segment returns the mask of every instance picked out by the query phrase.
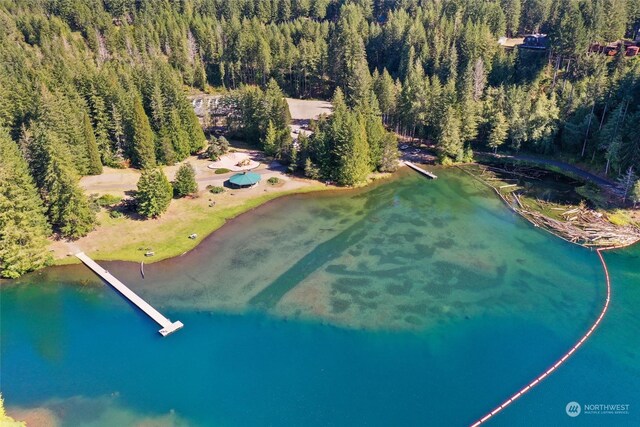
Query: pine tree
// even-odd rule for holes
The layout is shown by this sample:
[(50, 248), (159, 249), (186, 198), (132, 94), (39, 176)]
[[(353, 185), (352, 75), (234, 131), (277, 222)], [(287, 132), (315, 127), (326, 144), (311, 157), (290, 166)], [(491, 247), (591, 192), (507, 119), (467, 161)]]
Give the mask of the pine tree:
[(181, 165), (178, 170), (176, 174), (175, 180), (173, 184), (174, 194), (178, 197), (182, 197), (196, 193), (198, 189), (198, 186), (195, 179), (195, 170), (191, 164), (187, 162), (187, 163)]
[(150, 126), (148, 118), (144, 110), (140, 96), (134, 96), (133, 117), (131, 125), (131, 139), (132, 143), (131, 152), (131, 156), (134, 166), (143, 169), (156, 167), (156, 159), (153, 138), (153, 133)]
[(47, 238), (51, 230), (45, 218), (42, 202), (38, 195), (26, 162), (20, 153), (17, 146), (10, 138), (6, 130), (0, 129), (0, 187), (0, 243), (0, 277), (15, 278), (25, 273), (44, 266), (51, 260), (47, 250), (48, 243)]
[(178, 162), (178, 157), (174, 149), (168, 128), (164, 128), (159, 135), (156, 136), (155, 141), (155, 147), (156, 161), (160, 164), (169, 165), (173, 165), (177, 160)]
[(443, 121), (440, 126), (438, 142), (438, 151), (440, 160), (444, 165), (452, 162), (459, 162), (463, 160), (464, 156), (464, 145), (460, 135), (460, 119), (454, 108), (449, 107), (444, 115)]
[(94, 228), (95, 214), (91, 208), (88, 199), (77, 183), (78, 179), (73, 169), (58, 159), (54, 157), (49, 165), (44, 185), (45, 198), (48, 202), (48, 215), (52, 224), (56, 227), (62, 236), (72, 239), (76, 239), (85, 236)]
[(91, 123), (88, 114), (84, 113), (84, 135), (87, 146), (88, 167), (87, 172), (90, 175), (97, 175), (101, 174), (103, 169), (100, 155)]
[(399, 155), (398, 148), (398, 143), (397, 138), (395, 134), (391, 132), (386, 132), (382, 140), (382, 149), (381, 156), (380, 160), (378, 164), (378, 170), (381, 172), (394, 172), (398, 167), (398, 159)]
[(630, 197), (634, 204), (635, 208), (639, 202), (640, 204), (640, 180), (637, 180), (634, 185), (631, 191), (630, 196)]
[(276, 155), (277, 149), (276, 145), (277, 143), (277, 132), (273, 122), (269, 119), (266, 133), (262, 141), (263, 149), (267, 155), (272, 156)]
[(126, 139), (125, 130), (125, 126), (122, 114), (119, 108), (118, 108), (114, 102), (111, 107), (111, 121), (109, 130), (112, 141), (112, 147), (113, 159), (111, 157), (109, 166), (121, 166), (124, 160)]
[(64, 237), (75, 239), (83, 236), (92, 230), (95, 222), (95, 213), (91, 210), (88, 199), (78, 184), (79, 179), (71, 161), (72, 157), (65, 146), (61, 143), (56, 134), (48, 130), (42, 123), (36, 122), (32, 130), (24, 130), (21, 142), (27, 155), (32, 174), (44, 203), (50, 224)]
[(488, 146), (493, 149), (495, 153), (499, 147), (505, 143), (508, 135), (508, 125), (504, 115), (501, 111), (497, 111), (492, 117), (490, 123), (491, 128), (488, 139)]
[(553, 41), (558, 53), (565, 56), (572, 57), (577, 54), (586, 52), (588, 47), (589, 39), (584, 24), (583, 17), (577, 3), (570, 0), (565, 0), (560, 3), (558, 18), (553, 30), (552, 37)]
[(195, 87), (203, 91), (205, 90), (207, 82), (207, 77), (203, 62), (199, 59), (194, 63), (194, 78), (193, 82)]
[(364, 19), (358, 7), (352, 4), (344, 4), (340, 10), (340, 18), (337, 24), (335, 38), (333, 42), (335, 53), (334, 74), (336, 82), (342, 89), (349, 105), (353, 106), (366, 101), (371, 85), (371, 75), (369, 71), (363, 38), (358, 30)]
[[(165, 154), (160, 158), (165, 158), (165, 159), (173, 157), (175, 163), (175, 160), (183, 160), (191, 153), (191, 145), (188, 133), (183, 129), (179, 115), (179, 113), (173, 108), (168, 115), (167, 125), (164, 131), (167, 139), (170, 143), (171, 150), (169, 152), (169, 147), (165, 148)], [(172, 161), (168, 161), (164, 164), (172, 164)]]
[(280, 21), (287, 21), (291, 19), (291, 8), (292, 10), (291, 0), (279, 0), (278, 5), (276, 9), (278, 12), (278, 17)]
[(520, 19), (522, 8), (521, 0), (501, 0), (501, 4), (503, 8), (505, 14), (506, 20), (506, 35), (509, 37), (514, 37), (518, 33), (519, 27)]
[(282, 91), (275, 80), (270, 79), (264, 94), (264, 102), (266, 106), (266, 110), (267, 118), (273, 122), (273, 124), (278, 132), (283, 129), (287, 129), (291, 121), (291, 116), (287, 102)]
[(371, 162), (372, 169), (378, 169), (382, 160), (383, 142), (386, 132), (380, 116), (381, 116), (377, 100), (374, 93), (370, 91), (369, 101), (359, 108), (358, 110), (363, 117)]
[(527, 134), (530, 140), (539, 151), (544, 152), (550, 151), (557, 128), (557, 121), (559, 117), (559, 109), (557, 105), (556, 98), (554, 92), (549, 98), (543, 93), (538, 96), (528, 117), (528, 125)]
[(194, 154), (203, 149), (206, 143), (206, 138), (198, 119), (190, 105), (183, 99), (183, 104), (180, 110), (180, 112), (182, 127), (187, 136), (190, 148), (190, 153)]
[(314, 164), (310, 158), (306, 158), (304, 168), (304, 174), (307, 178), (314, 179), (319, 179), (321, 176), (319, 168)]
[(396, 113), (398, 99), (398, 95), (395, 84), (390, 74), (385, 68), (383, 71), (374, 82), (374, 89), (382, 115), (383, 122), (388, 125), (390, 124)]
[(154, 218), (159, 216), (167, 210), (171, 201), (173, 194), (173, 188), (162, 170), (158, 168), (144, 169), (137, 185), (137, 191), (135, 198), (137, 205), (137, 210), (140, 215), (147, 218)]
[(369, 151), (363, 117), (349, 111), (343, 123), (343, 128), (339, 130), (339, 135), (340, 139), (336, 142), (336, 148), (338, 155), (338, 168), (337, 182), (341, 185), (354, 185), (363, 182), (371, 171)]
[(622, 193), (623, 202), (625, 202), (631, 193), (637, 180), (637, 176), (634, 171), (631, 165), (627, 170), (624, 175), (621, 176), (618, 180), (618, 185)]
[(640, 110), (632, 114), (627, 113), (622, 132), (624, 143), (620, 148), (620, 156), (621, 158), (619, 168), (623, 170), (629, 167), (640, 168), (640, 132), (638, 132), (637, 125), (640, 121)]

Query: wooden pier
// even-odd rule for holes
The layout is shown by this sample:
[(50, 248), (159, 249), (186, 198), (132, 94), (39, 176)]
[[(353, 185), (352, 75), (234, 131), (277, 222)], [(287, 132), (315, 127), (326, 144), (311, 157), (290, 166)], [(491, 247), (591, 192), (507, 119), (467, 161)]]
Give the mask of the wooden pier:
[(431, 172), (430, 172), (419, 167), (413, 163), (408, 161), (404, 161), (404, 164), (418, 172), (423, 175), (428, 177), (432, 179), (437, 179), (437, 176)]
[(161, 335), (166, 336), (185, 326), (180, 321), (172, 322), (164, 316), (125, 285), (89, 257), (84, 252), (80, 252), (74, 255), (106, 282), (114, 288), (162, 327), (159, 331)]

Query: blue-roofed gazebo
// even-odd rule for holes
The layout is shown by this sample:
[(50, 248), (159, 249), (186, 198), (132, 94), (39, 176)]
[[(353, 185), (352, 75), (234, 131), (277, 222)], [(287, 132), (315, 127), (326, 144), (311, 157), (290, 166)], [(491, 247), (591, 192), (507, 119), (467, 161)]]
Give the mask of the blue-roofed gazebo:
[(252, 172), (245, 172), (239, 173), (234, 175), (229, 178), (229, 183), (233, 186), (240, 188), (250, 187), (256, 184), (261, 180), (261, 176), (259, 174)]

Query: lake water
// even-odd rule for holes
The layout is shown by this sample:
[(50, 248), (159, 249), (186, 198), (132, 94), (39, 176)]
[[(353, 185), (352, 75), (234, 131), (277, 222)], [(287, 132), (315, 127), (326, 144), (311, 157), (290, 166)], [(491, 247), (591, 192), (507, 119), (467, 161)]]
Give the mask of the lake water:
[[(185, 328), (164, 339), (156, 331), (160, 328), (82, 266), (54, 267), (25, 277), (0, 289), (1, 353), (0, 386), (8, 408), (47, 408), (64, 426), (165, 425), (226, 426), (393, 426), (470, 425), (546, 369), (580, 338), (600, 312), (605, 296), (604, 275), (595, 252), (573, 246), (533, 227), (507, 209), (489, 190), (455, 169), (437, 171), (441, 179), (430, 181), (405, 170), (389, 181), (358, 191), (293, 196), (275, 201), (235, 219), (184, 257), (145, 266), (146, 279), (141, 279), (138, 264), (112, 263), (102, 264), (172, 320), (183, 321)], [(599, 329), (579, 351), (544, 382), (491, 420), (488, 425), (640, 426), (640, 246), (628, 249), (604, 254), (611, 272), (613, 291), (611, 307)], [(570, 419), (564, 408), (572, 400), (584, 404), (629, 404), (629, 414), (583, 414)]]

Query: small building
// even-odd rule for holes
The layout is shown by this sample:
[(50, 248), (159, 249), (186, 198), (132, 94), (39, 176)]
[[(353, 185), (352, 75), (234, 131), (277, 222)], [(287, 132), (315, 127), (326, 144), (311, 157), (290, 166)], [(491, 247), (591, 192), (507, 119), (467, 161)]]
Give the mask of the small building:
[(533, 34), (525, 36), (523, 42), (519, 47), (520, 48), (530, 49), (537, 50), (546, 50), (548, 46), (548, 36), (545, 34)]
[(626, 40), (618, 40), (620, 41), (613, 42), (606, 44), (592, 43), (589, 48), (589, 52), (594, 53), (599, 53), (604, 54), (608, 56), (614, 56), (618, 54), (621, 50), (625, 55), (630, 57), (638, 55), (640, 49), (634, 42)]
[(257, 184), (261, 180), (261, 176), (259, 174), (252, 172), (245, 172), (239, 173), (234, 175), (230, 177), (228, 181), (230, 185), (236, 188), (246, 188), (251, 187)]

